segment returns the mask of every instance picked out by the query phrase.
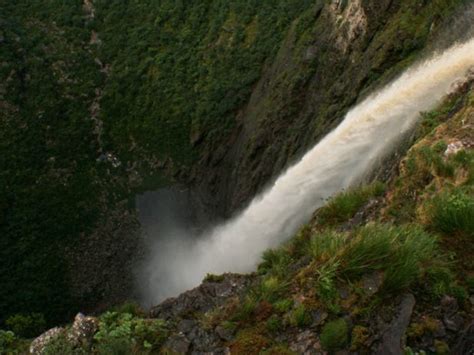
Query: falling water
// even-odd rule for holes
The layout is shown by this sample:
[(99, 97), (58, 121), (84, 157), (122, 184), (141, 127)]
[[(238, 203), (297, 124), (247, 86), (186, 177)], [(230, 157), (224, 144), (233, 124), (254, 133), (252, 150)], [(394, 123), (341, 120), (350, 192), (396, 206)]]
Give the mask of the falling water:
[(243, 212), (228, 222), (216, 227), (192, 241), (188, 238), (184, 241), (180, 236), (183, 232), (175, 230), (170, 243), (159, 244), (153, 259), (148, 265), (152, 297), (150, 301), (155, 302), (196, 286), (207, 273), (246, 272), (254, 269), (264, 249), (274, 247), (294, 234), (301, 225), (308, 221), (315, 209), (323, 204), (324, 200), (339, 191), (359, 182), (371, 168), (393, 150), (399, 142), (414, 126), (422, 111), (433, 109), (449, 92), (454, 82), (463, 78), (474, 63), (474, 39), (457, 45), (411, 68), (389, 85), (366, 99), (348, 112), (343, 122), (314, 147), (299, 161), (282, 174), (268, 190), (254, 199)]

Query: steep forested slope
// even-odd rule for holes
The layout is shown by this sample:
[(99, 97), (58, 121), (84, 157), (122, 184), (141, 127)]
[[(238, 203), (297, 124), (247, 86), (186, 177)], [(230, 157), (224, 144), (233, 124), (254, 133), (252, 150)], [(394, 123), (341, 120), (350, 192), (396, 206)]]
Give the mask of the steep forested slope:
[(32, 1), (0, 1), (0, 231), (1, 235), (0, 306), (1, 321), (15, 313), (41, 312), (53, 323), (74, 311), (122, 300), (130, 293), (130, 264), (136, 252), (138, 242), (133, 193), (179, 182), (196, 187), (209, 205), (229, 213), (244, 203), (273, 176), (342, 118), (345, 111), (366, 91), (378, 85), (409, 63), (448, 21), (462, 0), (409, 1), (324, 1), (288, 0), (276, 2), (248, 1), (69, 1)]

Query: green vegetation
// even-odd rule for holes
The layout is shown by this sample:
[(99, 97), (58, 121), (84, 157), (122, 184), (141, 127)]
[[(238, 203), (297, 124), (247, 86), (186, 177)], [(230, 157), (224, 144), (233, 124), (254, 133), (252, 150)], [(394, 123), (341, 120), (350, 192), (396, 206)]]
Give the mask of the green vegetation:
[(346, 321), (343, 319), (339, 319), (327, 323), (323, 328), (320, 336), (321, 344), (326, 351), (333, 352), (337, 350), (343, 349), (347, 344), (349, 340), (349, 330)]
[(377, 182), (365, 187), (353, 189), (347, 191), (339, 194), (329, 200), (329, 202), (319, 211), (318, 216), (321, 225), (327, 226), (339, 224), (353, 217), (358, 210), (371, 198), (379, 196), (383, 194), (385, 188), (383, 184), (379, 182)]
[(32, 313), (34, 314), (27, 315), (19, 314), (11, 316), (6, 319), (5, 323), (7, 327), (17, 335), (21, 337), (28, 338), (32, 338), (40, 334), (46, 330), (46, 323), (43, 315), (38, 313)]
[(444, 192), (434, 197), (429, 208), (430, 222), (435, 230), (448, 235), (455, 233), (461, 233), (474, 238), (474, 198), (461, 189), (454, 189), (456, 190)]
[(163, 321), (157, 320), (149, 320), (141, 318), (137, 318), (128, 313), (122, 313), (108, 312), (101, 316), (99, 326), (99, 330), (94, 337), (96, 343), (95, 347), (100, 354), (128, 354), (132, 352), (147, 353), (158, 350), (167, 337), (167, 330)]
[(310, 324), (311, 322), (311, 318), (304, 304), (299, 304), (291, 311), (290, 316), (290, 324), (294, 326), (300, 327), (304, 327)]

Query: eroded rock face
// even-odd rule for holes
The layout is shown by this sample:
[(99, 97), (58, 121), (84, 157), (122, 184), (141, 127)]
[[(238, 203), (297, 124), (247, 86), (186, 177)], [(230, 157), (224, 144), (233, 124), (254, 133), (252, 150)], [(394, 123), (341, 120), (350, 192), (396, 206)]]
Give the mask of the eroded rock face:
[(176, 317), (181, 317), (194, 312), (206, 312), (225, 303), (230, 297), (238, 295), (250, 284), (251, 277), (245, 275), (231, 274), (225, 274), (222, 281), (218, 282), (204, 282), (196, 288), (186, 292), (175, 298), (170, 298), (152, 309), (150, 313), (151, 317), (167, 320)]
[(337, 0), (333, 0), (330, 8), (330, 12), (333, 17), (335, 25), (337, 29), (336, 34), (336, 43), (339, 49), (344, 53), (347, 51), (348, 47), (353, 40), (366, 34), (368, 22), (367, 16), (360, 0), (349, 1)]

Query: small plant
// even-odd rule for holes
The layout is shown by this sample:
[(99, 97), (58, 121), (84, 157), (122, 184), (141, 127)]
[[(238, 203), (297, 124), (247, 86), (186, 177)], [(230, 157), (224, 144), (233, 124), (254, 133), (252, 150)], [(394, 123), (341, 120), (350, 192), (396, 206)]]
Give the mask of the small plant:
[(323, 327), (320, 338), (323, 349), (327, 351), (331, 352), (343, 349), (348, 343), (349, 339), (348, 333), (349, 331), (347, 323), (344, 319), (338, 319), (328, 323)]
[(280, 317), (276, 315), (272, 315), (266, 322), (266, 329), (273, 333), (277, 332), (283, 328), (283, 324), (281, 319)]
[(274, 275), (263, 280), (260, 286), (259, 291), (260, 298), (268, 302), (275, 302), (280, 296), (286, 287), (286, 283), (283, 282), (276, 277)]
[(304, 305), (302, 304), (298, 304), (293, 310), (290, 315), (290, 324), (294, 326), (300, 327), (304, 327), (310, 324), (311, 320), (311, 318)]
[(258, 303), (258, 299), (252, 292), (245, 297), (241, 306), (237, 311), (233, 318), (233, 320), (240, 321), (244, 321), (248, 319), (253, 314), (257, 307)]
[(43, 315), (39, 313), (32, 313), (28, 315), (20, 314), (14, 315), (8, 318), (5, 322), (9, 329), (13, 331), (17, 335), (24, 338), (32, 338), (42, 333), (46, 328), (46, 323)]
[(290, 299), (285, 299), (277, 301), (273, 305), (274, 309), (279, 312), (282, 313), (288, 312), (290, 310), (294, 303), (294, 301)]
[(450, 193), (445, 192), (437, 196), (433, 199), (429, 208), (429, 215), (431, 223), (434, 229), (445, 234), (460, 233), (470, 237), (474, 237), (474, 199), (463, 191), (458, 188)]
[(339, 266), (339, 262), (329, 262), (321, 266), (317, 271), (318, 276), (317, 283), (317, 291), (322, 301), (326, 303), (326, 305), (332, 305), (338, 295), (335, 283), (335, 279), (337, 274), (337, 270)]
[(167, 330), (164, 322), (160, 320), (136, 318), (128, 313), (107, 312), (100, 318), (99, 331), (95, 334), (94, 339), (96, 343), (95, 348), (99, 353), (124, 354), (128, 354), (134, 351), (146, 351), (157, 350), (165, 340), (167, 336)]

